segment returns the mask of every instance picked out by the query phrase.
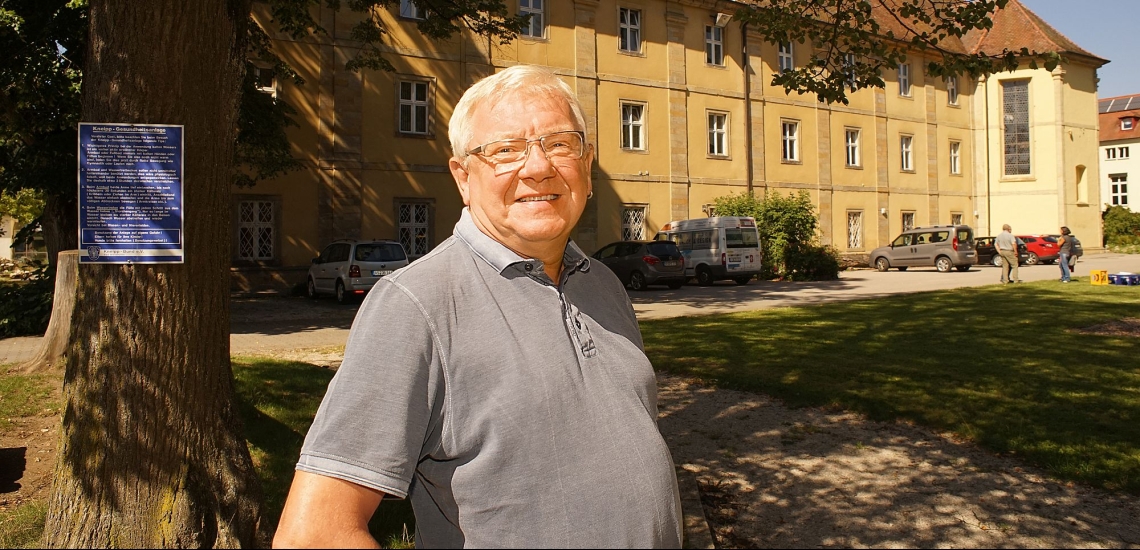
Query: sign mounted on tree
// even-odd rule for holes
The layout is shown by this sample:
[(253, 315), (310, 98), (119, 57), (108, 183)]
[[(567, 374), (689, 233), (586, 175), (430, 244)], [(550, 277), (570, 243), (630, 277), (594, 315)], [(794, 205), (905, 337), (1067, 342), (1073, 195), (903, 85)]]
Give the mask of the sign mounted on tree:
[(79, 123), (79, 263), (106, 263), (119, 264), (142, 263), (182, 263), (184, 259), (183, 204), (183, 126), (106, 123)]

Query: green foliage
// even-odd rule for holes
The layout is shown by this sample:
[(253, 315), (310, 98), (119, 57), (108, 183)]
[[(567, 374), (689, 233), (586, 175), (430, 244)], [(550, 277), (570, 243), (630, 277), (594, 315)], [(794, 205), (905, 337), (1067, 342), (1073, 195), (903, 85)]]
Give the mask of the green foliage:
[(44, 204), (42, 192), (32, 189), (20, 189), (12, 192), (0, 188), (0, 217), (7, 216), (13, 218), (21, 225), (29, 225), (43, 213)]
[[(1135, 359), (1140, 353), (1140, 339), (1123, 334), (1093, 334), (1079, 330), (1136, 315), (1140, 302), (1139, 287), (1091, 286), (1085, 279), (1064, 285), (1056, 281), (950, 290), (794, 308), (781, 308), (746, 313), (641, 321), (646, 351), (656, 369), (701, 379), (717, 386), (768, 394), (793, 406), (839, 407), (863, 413), (879, 421), (910, 420), (938, 431), (950, 431), (997, 452), (1011, 452), (1059, 477), (1140, 495), (1140, 370)], [(1010, 346), (1010, 342), (1039, 343), (1043, 334), (1048, 334), (1048, 351), (1030, 352), (1032, 345)]]
[(1103, 222), (1104, 244), (1108, 246), (1119, 247), (1140, 244), (1140, 213), (1134, 213), (1126, 206), (1109, 206), (1102, 215)]
[(50, 266), (41, 266), (34, 271), (32, 277), (26, 281), (0, 281), (0, 338), (35, 335), (42, 335), (46, 331), (51, 314), (54, 289), (54, 268)]
[(937, 59), (915, 69), (935, 77), (963, 74), (976, 78), (981, 75), (1014, 69), (1024, 60), (1035, 69), (1039, 61), (1049, 71), (1061, 61), (1059, 54), (1031, 52), (1027, 49), (973, 54), (953, 52), (965, 50), (954, 46), (970, 30), (992, 28), (991, 14), (998, 8), (1005, 7), (1009, 0), (975, 0), (968, 2), (956, 2), (921, 0), (899, 0), (892, 2), (825, 0), (770, 0), (746, 4), (736, 12), (734, 19), (743, 22), (770, 42), (791, 42), (799, 44), (814, 44), (811, 61), (790, 71), (773, 74), (772, 84), (785, 87), (788, 91), (816, 95), (820, 102), (848, 104), (847, 94), (866, 87), (885, 87), (882, 72), (892, 71), (914, 51), (933, 54)]
[(45, 525), (47, 510), (47, 503), (42, 501), (31, 501), (17, 506), (0, 514), (0, 548), (37, 548), (42, 547), (40, 541)]
[(717, 215), (726, 216), (749, 216), (756, 219), (763, 256), (761, 278), (782, 278), (792, 280), (829, 280), (837, 278), (840, 267), (838, 255), (833, 249), (819, 246), (816, 242), (818, 219), (809, 195), (805, 191), (795, 195), (768, 194), (762, 200), (747, 194), (721, 196), (714, 201)]

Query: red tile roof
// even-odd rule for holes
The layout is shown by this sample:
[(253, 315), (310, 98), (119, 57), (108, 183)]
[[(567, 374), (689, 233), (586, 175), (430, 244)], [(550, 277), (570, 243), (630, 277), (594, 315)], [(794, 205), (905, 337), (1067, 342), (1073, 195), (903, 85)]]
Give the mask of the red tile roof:
[[(1120, 111), (1101, 113), (1099, 116), (1099, 141), (1102, 143), (1110, 141), (1130, 139), (1140, 139), (1140, 109), (1133, 109)], [(1133, 130), (1121, 130), (1121, 119), (1125, 118), (1133, 118)]]
[(967, 33), (963, 41), (970, 52), (975, 53), (1000, 54), (1003, 50), (1020, 51), (1023, 47), (1038, 53), (1054, 52), (1064, 54), (1071, 59), (1075, 58), (1097, 66), (1105, 64), (1107, 60), (1085, 50), (1051, 26), (1017, 0), (1010, 0), (1004, 9), (997, 10), (993, 15), (993, 28), (986, 30), (973, 30)]

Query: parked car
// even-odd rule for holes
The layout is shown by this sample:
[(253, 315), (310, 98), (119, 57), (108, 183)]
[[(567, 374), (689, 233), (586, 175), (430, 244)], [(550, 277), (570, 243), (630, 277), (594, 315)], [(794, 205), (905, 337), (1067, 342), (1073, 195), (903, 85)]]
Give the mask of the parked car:
[(405, 250), (399, 242), (383, 240), (371, 241), (341, 240), (328, 245), (317, 258), (313, 258), (307, 279), (307, 295), (311, 298), (315, 298), (324, 293), (332, 293), (340, 303), (348, 303), (351, 299), (361, 297), (371, 289), (380, 278), (408, 264), (409, 260)]
[[(1004, 262), (1002, 258), (996, 251), (994, 244), (995, 237), (979, 237), (975, 242), (975, 247), (978, 257), (978, 264), (991, 264), (996, 267), (1002, 266)], [(1026, 243), (1022, 239), (1018, 238), (1018, 253), (1019, 265), (1027, 265), (1030, 258)]]
[(624, 284), (636, 291), (645, 290), (650, 284), (663, 284), (672, 289), (677, 289), (684, 285), (687, 280), (685, 273), (685, 260), (676, 244), (671, 241), (621, 241), (605, 245), (592, 256), (611, 269)]
[(939, 272), (948, 272), (955, 268), (959, 271), (968, 271), (977, 261), (974, 248), (973, 229), (965, 225), (945, 225), (915, 228), (903, 232), (888, 245), (874, 249), (870, 256), (871, 264), (879, 271), (886, 271), (892, 267), (904, 272), (908, 267), (922, 267), (935, 266)]
[(1025, 263), (1028, 265), (1035, 265), (1039, 263), (1052, 264), (1058, 259), (1060, 247), (1056, 238), (1048, 235), (1018, 235), (1017, 238), (1025, 242), (1028, 252), (1028, 258)]

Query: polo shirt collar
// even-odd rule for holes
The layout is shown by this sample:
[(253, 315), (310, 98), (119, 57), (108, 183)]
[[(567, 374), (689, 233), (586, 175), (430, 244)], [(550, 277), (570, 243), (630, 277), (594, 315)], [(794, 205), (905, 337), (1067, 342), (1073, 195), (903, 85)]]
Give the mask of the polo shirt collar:
[[(540, 260), (521, 257), (516, 253), (484, 233), (475, 225), (468, 208), (464, 207), (459, 221), (455, 226), (454, 235), (466, 244), (475, 254), (501, 274), (506, 275), (510, 272), (533, 273), (542, 273), (544, 265)], [(563, 257), (564, 280), (572, 271), (588, 271), (590, 266), (589, 258), (572, 240), (567, 243)], [(525, 269), (528, 264), (532, 269)]]

